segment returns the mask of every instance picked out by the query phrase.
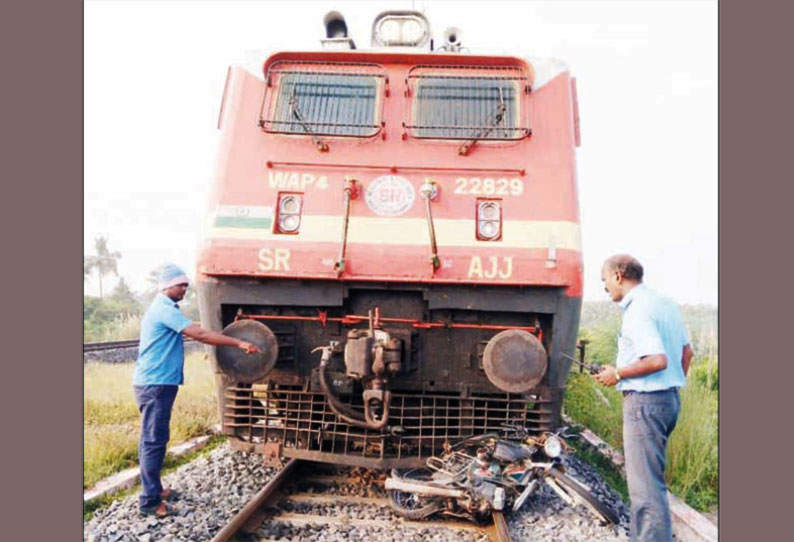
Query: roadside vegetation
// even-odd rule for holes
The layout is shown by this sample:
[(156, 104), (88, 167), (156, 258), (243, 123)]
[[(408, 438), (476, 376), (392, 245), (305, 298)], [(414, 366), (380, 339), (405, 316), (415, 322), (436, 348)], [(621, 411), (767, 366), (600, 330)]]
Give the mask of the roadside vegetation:
[[(102, 478), (138, 464), (137, 444), (139, 435), (139, 416), (132, 388), (132, 378), (134, 367), (132, 363), (117, 364), (87, 363), (84, 368), (84, 489), (92, 487)], [(212, 427), (218, 423), (216, 392), (210, 363), (202, 351), (187, 356), (184, 369), (185, 385), (181, 386), (175, 402), (171, 424), (171, 445), (178, 443), (196, 436), (211, 433)]]
[[(689, 330), (695, 354), (685, 388), (681, 391), (682, 407), (677, 425), (668, 444), (667, 467), (666, 477), (671, 491), (697, 510), (706, 511), (718, 503), (718, 403), (719, 381), (716, 307), (683, 306), (681, 314)], [(564, 407), (565, 411), (573, 420), (586, 426), (614, 447), (622, 451), (622, 395), (613, 388), (604, 388), (574, 366), (569, 377)], [(620, 312), (614, 304), (608, 302), (584, 303), (579, 338), (588, 340), (586, 355), (588, 363), (613, 364), (616, 356)]]

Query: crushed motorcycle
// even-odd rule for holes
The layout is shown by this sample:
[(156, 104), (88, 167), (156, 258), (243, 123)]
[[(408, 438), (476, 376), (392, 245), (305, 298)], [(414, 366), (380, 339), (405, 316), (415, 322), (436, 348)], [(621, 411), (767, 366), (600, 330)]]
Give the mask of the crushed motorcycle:
[(401, 516), (411, 520), (419, 520), (435, 514), (465, 518), (480, 523), (485, 523), (494, 511), (518, 511), (542, 483), (548, 485), (563, 501), (572, 506), (584, 505), (601, 524), (618, 524), (620, 519), (593, 495), (590, 488), (567, 473), (562, 457), (571, 450), (564, 438), (564, 430), (532, 437), (521, 428), (509, 427), (513, 438), (502, 438), (496, 434), (487, 434), (471, 438), (446, 448), (441, 456), (428, 458), (425, 467), (407, 470), (393, 469), (385, 484), (391, 507)]

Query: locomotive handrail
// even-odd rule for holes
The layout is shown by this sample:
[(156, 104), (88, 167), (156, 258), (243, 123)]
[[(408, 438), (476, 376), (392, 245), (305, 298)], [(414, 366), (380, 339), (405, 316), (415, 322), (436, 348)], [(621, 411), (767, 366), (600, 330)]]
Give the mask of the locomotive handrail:
[(427, 179), (420, 189), (420, 195), (425, 201), (425, 207), (431, 246), (431, 274), (434, 274), (436, 270), (440, 267), (440, 262), (437, 245), (431, 207), (431, 201), (437, 197), (438, 193), (438, 189), (435, 180)]
[(348, 176), (343, 188), (345, 213), (343, 219), (343, 234), (339, 257), (334, 265), (338, 278), (345, 272), (345, 259), (350, 210), (350, 201), (357, 198), (359, 192), (356, 180)]

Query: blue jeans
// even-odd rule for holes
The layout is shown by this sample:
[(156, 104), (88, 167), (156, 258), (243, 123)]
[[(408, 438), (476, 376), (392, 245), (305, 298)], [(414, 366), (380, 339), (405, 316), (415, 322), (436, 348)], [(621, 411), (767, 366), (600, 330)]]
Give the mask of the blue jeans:
[(672, 542), (672, 529), (665, 477), (666, 443), (676, 425), (680, 408), (680, 399), (677, 389), (655, 392), (630, 392), (625, 395), (623, 405), (623, 441), (630, 502), (630, 541), (635, 542)]
[(141, 414), (141, 434), (138, 449), (142, 491), (139, 497), (139, 508), (149, 508), (157, 505), (161, 502), (160, 494), (163, 489), (160, 478), (160, 474), (165, 456), (167, 443), (170, 437), (170, 431), (169, 427), (172, 409), (178, 389), (178, 385), (146, 385), (142, 386), (133, 386), (138, 407)]

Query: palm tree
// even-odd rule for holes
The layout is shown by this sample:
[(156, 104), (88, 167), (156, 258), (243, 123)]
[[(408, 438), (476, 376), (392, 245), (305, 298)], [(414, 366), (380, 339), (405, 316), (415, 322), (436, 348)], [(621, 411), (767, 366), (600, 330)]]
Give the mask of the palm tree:
[(99, 282), (100, 298), (103, 298), (102, 280), (104, 275), (111, 273), (118, 276), (117, 266), (117, 262), (121, 257), (121, 253), (117, 251), (110, 252), (107, 247), (107, 237), (100, 236), (95, 239), (95, 248), (96, 254), (85, 257), (84, 264), (84, 273), (89, 274), (96, 269), (98, 274)]

